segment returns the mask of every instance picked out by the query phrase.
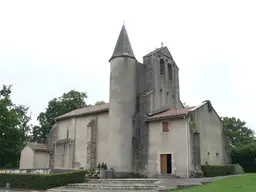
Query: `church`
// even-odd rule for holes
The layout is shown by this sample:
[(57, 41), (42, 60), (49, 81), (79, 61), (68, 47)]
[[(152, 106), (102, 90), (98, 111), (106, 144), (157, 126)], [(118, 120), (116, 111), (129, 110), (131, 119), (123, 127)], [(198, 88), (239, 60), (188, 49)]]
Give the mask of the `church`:
[(167, 47), (163, 46), (143, 56), (143, 63), (138, 62), (134, 54), (125, 26), (122, 26), (113, 54), (110, 58), (110, 78), (109, 103), (81, 108), (55, 118), (55, 123), (50, 132), (46, 144), (28, 144), (21, 153), (20, 169), (50, 168), (75, 169), (92, 169), (102, 162), (106, 162), (109, 169), (113, 169), (116, 177), (131, 177), (138, 174), (148, 177), (152, 177), (164, 175), (170, 175), (189, 178), (202, 173), (200, 165), (222, 165), (230, 163), (229, 142), (223, 131), (223, 125), (221, 119), (213, 107), (210, 101), (206, 100), (196, 106), (184, 107), (180, 100), (179, 69)]

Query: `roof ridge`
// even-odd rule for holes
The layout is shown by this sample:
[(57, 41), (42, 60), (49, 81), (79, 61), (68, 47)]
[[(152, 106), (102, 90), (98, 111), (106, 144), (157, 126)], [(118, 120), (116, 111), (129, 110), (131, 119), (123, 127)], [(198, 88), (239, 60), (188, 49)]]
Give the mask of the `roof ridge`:
[(142, 57), (146, 57), (154, 54), (158, 52), (159, 51), (160, 51), (165, 48), (167, 48), (167, 46), (162, 46), (164, 47), (157, 48), (154, 50), (148, 53), (144, 56)]
[(94, 105), (89, 107), (85, 107), (87, 106), (80, 108), (76, 109), (64, 114), (57, 117), (54, 119), (57, 120), (67, 118), (75, 117), (83, 115), (90, 114), (98, 113), (106, 111), (109, 109), (109, 103), (105, 103), (105, 104)]
[(28, 146), (34, 151), (38, 151), (49, 152), (50, 151), (48, 147), (45, 143), (30, 142), (28, 142), (27, 145)]
[[(70, 112), (72, 112), (72, 111), (81, 109), (86, 108), (91, 108), (104, 105), (108, 104), (110, 103), (101, 103), (103, 104), (92, 105), (86, 106), (79, 108), (75, 109), (71, 111)], [(68, 113), (69, 113), (69, 112), (68, 112)]]

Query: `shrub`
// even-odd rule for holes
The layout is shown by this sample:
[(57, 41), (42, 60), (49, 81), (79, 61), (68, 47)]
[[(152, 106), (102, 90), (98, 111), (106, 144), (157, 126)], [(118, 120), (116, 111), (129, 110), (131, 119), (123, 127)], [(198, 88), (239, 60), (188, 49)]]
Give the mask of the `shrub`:
[(231, 175), (235, 174), (235, 165), (229, 164), (231, 165), (202, 165), (201, 168), (203, 173), (205, 177), (211, 177), (218, 176)]
[(245, 172), (248, 173), (256, 173), (256, 141), (254, 141), (247, 145), (238, 147), (237, 148), (233, 148), (232, 153), (232, 163), (234, 164), (238, 164), (243, 167)]
[(79, 183), (84, 182), (85, 178), (86, 171), (77, 171), (75, 172), (64, 173), (58, 174), (20, 174), (4, 173), (0, 173), (0, 188), (5, 187), (6, 183), (10, 183), (10, 187), (12, 188), (29, 189), (47, 189), (55, 187), (65, 186), (69, 183)]
[(103, 163), (99, 163), (97, 166), (98, 169), (102, 169), (107, 170), (108, 168), (106, 163), (102, 162)]

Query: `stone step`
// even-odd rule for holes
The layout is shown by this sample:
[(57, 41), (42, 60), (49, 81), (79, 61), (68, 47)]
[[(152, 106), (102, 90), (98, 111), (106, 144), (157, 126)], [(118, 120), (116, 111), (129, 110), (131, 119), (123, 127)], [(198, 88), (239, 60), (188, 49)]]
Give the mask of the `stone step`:
[(178, 190), (179, 189), (188, 188), (198, 186), (204, 185), (201, 183), (187, 183), (185, 184), (181, 184), (177, 185)]
[(203, 185), (212, 183), (214, 181), (203, 181), (201, 182)]
[(162, 174), (160, 175), (156, 175), (156, 178), (177, 178), (175, 174)]
[(160, 186), (155, 184), (151, 184), (135, 183), (78, 183), (76, 184), (69, 184), (66, 186), (64, 187), (69, 188), (80, 188), (84, 186), (153, 186), (151, 187), (156, 186)]
[(66, 187), (63, 189), (139, 189), (137, 190), (144, 189), (154, 189), (158, 187), (159, 186), (151, 185), (104, 185), (98, 184), (100, 185), (91, 184), (93, 185), (88, 185), (72, 186)]
[(139, 192), (137, 191), (142, 192), (168, 192), (169, 190), (173, 190), (175, 189), (157, 190), (159, 189), (149, 190), (130, 190), (132, 189), (126, 190), (122, 189), (118, 190), (106, 189), (78, 189), (80, 190), (76, 189), (71, 190), (63, 189), (50, 189), (46, 191), (49, 192), (109, 192), (113, 191), (118, 192)]
[(114, 191), (118, 190), (127, 191), (136, 191), (140, 190), (151, 191), (159, 191), (161, 188), (161, 190), (165, 189), (157, 186), (119, 186), (121, 185), (114, 186), (116, 185), (108, 186), (99, 186), (101, 185), (95, 186), (89, 186), (89, 185), (83, 188), (64, 188), (66, 187), (50, 189), (49, 188), (48, 192), (76, 192), (90, 190), (98, 190), (103, 191), (101, 190), (106, 190), (110, 191), (110, 190)]
[(147, 184), (154, 183), (160, 180), (156, 179), (90, 179), (85, 181), (87, 182), (85, 183), (130, 183), (128, 184), (134, 183)]

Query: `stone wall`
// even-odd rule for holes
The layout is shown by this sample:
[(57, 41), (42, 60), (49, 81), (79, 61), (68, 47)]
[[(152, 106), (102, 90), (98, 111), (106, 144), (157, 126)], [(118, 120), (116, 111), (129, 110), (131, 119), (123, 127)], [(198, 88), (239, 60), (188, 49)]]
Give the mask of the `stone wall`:
[(53, 174), (60, 173), (71, 172), (76, 170), (78, 169), (2, 169), (4, 170), (0, 170), (0, 173), (7, 173), (24, 174)]
[(162, 174), (161, 169), (161, 154), (171, 154), (172, 158), (172, 170), (171, 174), (181, 177), (188, 177), (188, 171), (191, 167), (190, 166), (190, 156), (188, 156), (189, 149), (190, 145), (189, 144), (186, 136), (187, 132), (187, 122), (182, 118), (178, 118), (174, 119), (164, 120), (168, 122), (168, 132), (162, 132), (162, 125), (161, 121), (151, 121), (149, 124), (149, 132), (148, 136), (149, 140), (148, 149), (148, 165), (147, 163), (148, 175), (150, 177), (154, 177)]
[(137, 81), (137, 77), (136, 73), (137, 67), (137, 60), (127, 57), (117, 57), (111, 60), (110, 86), (109, 113), (109, 119), (110, 123), (109, 130), (109, 147), (110, 149), (108, 155), (109, 157), (108, 162), (109, 168), (113, 168), (117, 172), (133, 172), (133, 158), (132, 140), (134, 135), (133, 130), (133, 120), (136, 113)]
[(200, 133), (195, 129), (194, 128), (191, 132), (192, 144), (191, 149), (192, 147), (192, 155), (191, 153), (192, 159), (191, 161), (192, 165), (191, 175), (189, 176), (193, 177), (199, 177), (203, 176), (203, 173), (201, 169), (201, 163), (200, 146)]
[(218, 115), (209, 104), (204, 104), (194, 111), (193, 112), (194, 119), (193, 120), (196, 126), (196, 128), (200, 134), (200, 147), (201, 165), (224, 165), (225, 163), (225, 148), (223, 144), (223, 125)]
[(225, 164), (229, 164), (232, 163), (231, 160), (231, 149), (232, 151), (229, 138), (227, 136), (223, 130), (222, 135), (222, 140), (224, 148), (224, 153), (223, 151), (224, 155), (224, 160)]
[(149, 132), (148, 128), (148, 124), (145, 120), (146, 116), (149, 112), (150, 104), (150, 94), (145, 94), (138, 99), (139, 105), (138, 111), (135, 117), (134, 124), (134, 134), (135, 132), (134, 139), (134, 150), (133, 148), (134, 154), (134, 171), (136, 175), (144, 176), (147, 175), (147, 167), (148, 147), (148, 132)]
[(54, 167), (55, 150), (55, 143), (57, 140), (57, 124), (55, 124), (51, 129), (47, 137), (46, 143), (48, 147), (51, 152), (50, 154), (49, 167), (52, 168)]
[(21, 151), (20, 155), (20, 159), (19, 168), (22, 169), (30, 169), (34, 168), (34, 158), (35, 152), (28, 146), (27, 146)]
[(201, 170), (201, 156), (200, 151), (201, 153), (200, 142), (200, 134), (196, 126), (195, 119), (195, 113), (191, 113), (190, 116), (190, 120), (189, 124), (191, 145), (191, 171), (190, 176), (193, 177), (201, 177), (203, 174)]

